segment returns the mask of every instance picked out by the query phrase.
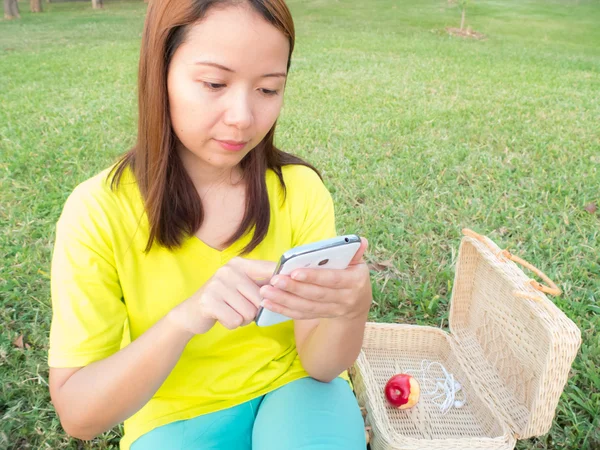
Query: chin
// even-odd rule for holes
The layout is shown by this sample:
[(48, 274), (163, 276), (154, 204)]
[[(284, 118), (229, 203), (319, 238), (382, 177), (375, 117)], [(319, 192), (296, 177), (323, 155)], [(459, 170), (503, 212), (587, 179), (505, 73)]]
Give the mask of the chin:
[(237, 155), (234, 154), (230, 155), (218, 155), (213, 157), (209, 159), (204, 159), (205, 163), (216, 169), (223, 170), (231, 169), (236, 167), (240, 164), (242, 160), (246, 155)]
[(216, 151), (196, 150), (183, 147), (179, 151), (180, 156), (185, 167), (186, 166), (192, 167), (196, 165), (213, 167), (216, 170), (226, 170), (236, 167), (249, 152), (241, 153), (237, 153), (233, 152), (229, 153), (225, 153), (222, 151)]

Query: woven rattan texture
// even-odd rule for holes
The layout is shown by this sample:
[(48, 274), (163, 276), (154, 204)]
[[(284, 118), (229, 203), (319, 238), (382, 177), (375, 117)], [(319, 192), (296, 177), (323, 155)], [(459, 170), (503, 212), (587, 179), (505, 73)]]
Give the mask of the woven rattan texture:
[[(451, 335), (437, 328), (392, 324), (367, 324), (362, 351), (351, 372), (359, 403), (367, 409), (366, 423), (372, 428), (372, 450), (396, 449), (400, 450), (513, 449), (516, 439), (543, 434), (550, 428), (558, 400), (566, 383), (571, 365), (581, 342), (579, 330), (545, 295), (534, 288), (519, 266), (501, 255), (501, 250), (490, 240), (465, 237), (461, 244), (452, 295), (450, 318)], [(422, 360), (441, 362), (460, 382), (468, 400), (463, 408), (452, 408), (446, 415), (424, 394), (416, 406), (408, 410), (398, 410), (388, 405), (383, 394), (383, 388), (390, 377), (399, 372), (410, 373), (420, 381)], [(522, 298), (519, 294), (525, 294), (532, 298)]]

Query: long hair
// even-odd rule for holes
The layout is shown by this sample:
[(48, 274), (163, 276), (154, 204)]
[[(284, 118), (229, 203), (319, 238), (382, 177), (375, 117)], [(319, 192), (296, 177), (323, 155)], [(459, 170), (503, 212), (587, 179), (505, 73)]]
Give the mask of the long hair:
[[(151, 0), (148, 8), (141, 45), (138, 80), (138, 131), (136, 144), (119, 161), (111, 172), (111, 187), (116, 190), (127, 167), (132, 170), (143, 198), (150, 229), (146, 252), (156, 243), (170, 249), (180, 246), (185, 238), (193, 235), (201, 226), (204, 216), (201, 200), (175, 149), (176, 139), (170, 119), (167, 84), (167, 74), (172, 57), (177, 49), (184, 41), (190, 26), (205, 17), (210, 8), (232, 4), (247, 3), (267, 21), (281, 31), (290, 40), (287, 68), (289, 72), (295, 37), (293, 20), (284, 0)], [(243, 158), (240, 164), (246, 184), (246, 196), (245, 213), (241, 224), (225, 244), (229, 246), (254, 228), (252, 239), (241, 252), (245, 254), (255, 248), (266, 236), (270, 222), (270, 207), (265, 177), (266, 170), (271, 169), (277, 175), (285, 194), (285, 185), (282, 173), (282, 166), (292, 164), (305, 165), (318, 172), (314, 167), (299, 158), (278, 149), (274, 146), (275, 123), (260, 143)]]

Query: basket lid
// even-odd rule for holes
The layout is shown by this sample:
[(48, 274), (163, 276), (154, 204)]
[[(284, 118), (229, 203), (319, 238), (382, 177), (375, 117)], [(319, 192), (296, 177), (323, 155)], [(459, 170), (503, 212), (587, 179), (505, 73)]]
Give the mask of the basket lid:
[(502, 255), (501, 249), (488, 239), (466, 230), (469, 235), (464, 237), (460, 246), (450, 309), (450, 330), (460, 350), (461, 357), (476, 389), (498, 412), (519, 439), (545, 434), (551, 426), (557, 404), (567, 380), (570, 368), (581, 342), (580, 331), (544, 294), (535, 288), (519, 266)]

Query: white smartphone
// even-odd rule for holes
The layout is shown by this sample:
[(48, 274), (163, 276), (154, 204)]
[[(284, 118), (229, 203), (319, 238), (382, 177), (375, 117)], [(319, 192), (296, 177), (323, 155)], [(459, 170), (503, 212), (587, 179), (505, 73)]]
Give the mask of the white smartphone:
[[(350, 263), (360, 247), (361, 241), (358, 235), (346, 235), (296, 247), (284, 253), (281, 257), (273, 275), (281, 274), (288, 275), (293, 271), (300, 268), (333, 269), (345, 269)], [(255, 319), (255, 323), (259, 326), (269, 326), (291, 320), (289, 317), (274, 312), (260, 306)]]

